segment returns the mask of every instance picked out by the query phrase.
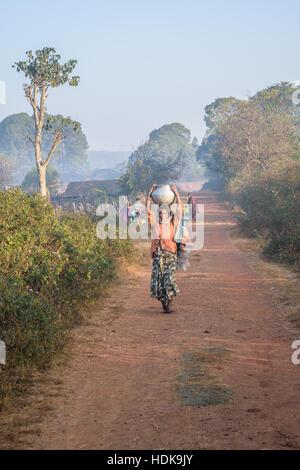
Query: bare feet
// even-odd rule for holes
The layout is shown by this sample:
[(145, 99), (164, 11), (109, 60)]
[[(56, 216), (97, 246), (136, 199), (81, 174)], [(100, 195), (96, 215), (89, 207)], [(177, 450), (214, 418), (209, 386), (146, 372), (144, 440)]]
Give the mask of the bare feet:
[(163, 303), (163, 307), (164, 313), (169, 313), (173, 312), (173, 310), (170, 306), (171, 302), (171, 300), (167, 301), (169, 302)]

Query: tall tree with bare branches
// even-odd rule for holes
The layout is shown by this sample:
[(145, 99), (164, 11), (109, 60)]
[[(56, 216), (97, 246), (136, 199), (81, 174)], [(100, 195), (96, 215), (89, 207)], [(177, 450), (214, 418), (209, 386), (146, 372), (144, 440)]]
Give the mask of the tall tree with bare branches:
[[(27, 60), (16, 62), (13, 66), (19, 72), (23, 72), (29, 82), (24, 85), (25, 96), (29, 101), (32, 108), (35, 122), (35, 135), (33, 139), (29, 136), (27, 137), (34, 147), (37, 169), (39, 180), (39, 187), (41, 196), (47, 197), (46, 175), (47, 167), (51, 158), (59, 145), (67, 136), (69, 132), (80, 129), (80, 124), (69, 117), (65, 118), (61, 116), (54, 116), (47, 113), (45, 104), (48, 96), (48, 92), (50, 88), (56, 88), (67, 83), (71, 86), (78, 86), (80, 77), (71, 75), (78, 61), (72, 59), (65, 63), (61, 63), (61, 57), (54, 48), (45, 47), (34, 52), (30, 51), (26, 51)], [(42, 134), (43, 128), (52, 134), (52, 146), (44, 159), (41, 148), (42, 144)]]

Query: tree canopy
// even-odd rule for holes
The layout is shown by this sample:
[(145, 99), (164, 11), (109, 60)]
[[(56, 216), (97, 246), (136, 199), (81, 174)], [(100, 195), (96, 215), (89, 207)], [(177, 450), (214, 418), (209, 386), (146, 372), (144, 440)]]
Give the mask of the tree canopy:
[(148, 141), (142, 145), (130, 156), (125, 173), (122, 175), (121, 180), (122, 189), (127, 193), (133, 192), (135, 193), (148, 191), (153, 183), (160, 184), (178, 179), (184, 170), (195, 161), (195, 147), (191, 142), (191, 132), (180, 123), (171, 123), (154, 130), (150, 133)]
[(12, 169), (9, 161), (6, 156), (2, 153), (0, 153), (0, 187), (2, 188), (11, 183)]
[(292, 86), (285, 82), (281, 82), (258, 92), (247, 100), (238, 100), (232, 97), (226, 98), (219, 98), (205, 108), (205, 120), (207, 127), (207, 132), (197, 152), (197, 160), (205, 162), (210, 169), (223, 174), (226, 180), (236, 177), (240, 182), (245, 178), (251, 178), (263, 171), (271, 169), (275, 171), (294, 164), (299, 154), (299, 135), (291, 98)]
[(61, 56), (57, 54), (55, 49), (51, 47), (44, 47), (43, 49), (35, 51), (35, 54), (32, 50), (26, 52), (27, 60), (16, 62), (13, 66), (18, 72), (22, 71), (24, 73), (25, 77), (29, 79), (30, 83), (24, 86), (25, 93), (29, 93), (32, 86), (36, 85), (40, 90), (58, 87), (67, 83), (71, 86), (77, 86), (79, 82), (79, 76), (70, 76), (74, 69), (78, 61), (72, 59), (61, 65)]
[[(30, 116), (26, 113), (19, 113), (8, 116), (0, 122), (0, 152), (3, 152), (9, 159), (11, 165), (14, 170), (14, 182), (17, 184), (21, 183), (27, 171), (31, 169), (35, 162), (34, 149), (27, 136), (33, 138), (35, 130), (34, 116)], [(71, 179), (74, 172), (79, 172), (87, 168), (87, 153), (88, 145), (86, 137), (83, 133), (80, 125), (77, 131), (71, 130), (67, 138), (63, 143), (62, 147), (58, 149), (53, 159), (62, 179), (67, 180)], [(49, 153), (51, 146), (52, 139), (50, 133), (45, 129), (42, 130), (42, 153), (44, 157)]]

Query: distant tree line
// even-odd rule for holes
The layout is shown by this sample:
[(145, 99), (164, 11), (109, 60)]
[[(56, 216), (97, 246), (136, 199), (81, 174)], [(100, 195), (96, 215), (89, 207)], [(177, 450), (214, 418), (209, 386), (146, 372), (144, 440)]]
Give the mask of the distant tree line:
[(223, 176), (225, 196), (239, 205), (241, 211), (240, 218), (244, 228), (253, 235), (261, 234), (265, 240), (265, 252), (282, 261), (300, 262), (300, 144), (299, 133), (300, 129), (299, 108), (293, 105), (292, 95), (295, 90), (291, 83), (281, 82), (260, 91), (246, 100), (240, 100), (233, 97), (217, 99), (205, 108), (206, 134), (197, 152), (197, 159), (206, 164), (208, 168)]

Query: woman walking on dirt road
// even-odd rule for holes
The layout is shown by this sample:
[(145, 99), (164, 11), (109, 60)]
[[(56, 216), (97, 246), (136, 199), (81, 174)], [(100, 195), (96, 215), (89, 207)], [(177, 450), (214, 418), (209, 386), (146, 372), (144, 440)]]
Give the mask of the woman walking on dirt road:
[(151, 196), (157, 186), (153, 185), (148, 195), (147, 202), (148, 219), (152, 230), (152, 238), (154, 233), (155, 234), (151, 241), (152, 273), (150, 287), (151, 296), (159, 300), (162, 304), (164, 313), (171, 313), (172, 309), (170, 307), (173, 297), (179, 294), (179, 289), (175, 277), (178, 245), (175, 240), (176, 229), (180, 227), (183, 208), (179, 194), (175, 185), (171, 187), (175, 195), (177, 205), (176, 212), (173, 213), (168, 205), (159, 205), (158, 221), (151, 208), (151, 203), (153, 203)]

